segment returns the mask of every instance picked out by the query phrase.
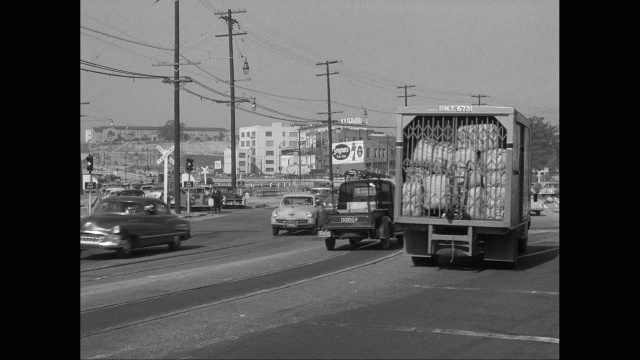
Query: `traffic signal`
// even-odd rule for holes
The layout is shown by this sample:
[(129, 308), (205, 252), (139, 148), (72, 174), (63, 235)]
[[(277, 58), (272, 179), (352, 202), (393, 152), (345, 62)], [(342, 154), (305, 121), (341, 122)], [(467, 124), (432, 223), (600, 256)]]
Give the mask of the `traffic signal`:
[(87, 155), (86, 159), (87, 163), (87, 171), (91, 172), (92, 170), (93, 172), (93, 156), (91, 155)]
[(189, 158), (187, 158), (186, 161), (187, 162), (186, 167), (186, 171), (189, 172), (193, 171), (193, 159)]

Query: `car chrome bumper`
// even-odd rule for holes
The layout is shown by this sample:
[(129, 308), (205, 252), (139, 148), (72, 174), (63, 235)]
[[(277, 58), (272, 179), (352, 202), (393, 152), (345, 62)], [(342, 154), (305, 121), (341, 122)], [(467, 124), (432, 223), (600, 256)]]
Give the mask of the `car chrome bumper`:
[(80, 249), (94, 249), (98, 248), (107, 249), (117, 249), (123, 247), (122, 241), (122, 237), (119, 235), (104, 235), (84, 234), (80, 234)]

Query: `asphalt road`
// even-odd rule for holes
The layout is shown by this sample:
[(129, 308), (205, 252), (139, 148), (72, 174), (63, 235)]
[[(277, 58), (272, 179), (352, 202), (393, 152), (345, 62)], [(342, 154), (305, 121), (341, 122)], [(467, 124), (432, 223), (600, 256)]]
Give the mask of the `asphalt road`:
[(136, 250), (130, 259), (116, 259), (111, 252), (95, 250), (81, 252), (81, 358), (92, 358), (559, 358), (559, 212), (547, 211), (532, 218), (528, 254), (521, 257), (515, 270), (493, 269), (477, 259), (442, 259), (436, 267), (415, 267), (396, 242), (390, 250), (382, 250), (377, 242), (366, 241), (353, 248), (347, 241), (338, 242), (335, 251), (327, 251), (322, 240), (304, 233), (272, 237), (268, 223), (270, 208), (228, 211), (212, 217), (192, 218), (194, 238), (184, 242), (180, 251), (172, 252), (163, 247)]

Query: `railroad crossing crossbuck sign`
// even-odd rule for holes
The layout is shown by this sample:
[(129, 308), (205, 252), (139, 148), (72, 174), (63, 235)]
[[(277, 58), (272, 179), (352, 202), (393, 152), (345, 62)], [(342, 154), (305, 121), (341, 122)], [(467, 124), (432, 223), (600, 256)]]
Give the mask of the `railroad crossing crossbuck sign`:
[[(157, 148), (162, 154), (162, 156), (157, 160), (157, 164), (161, 164), (174, 150), (174, 146), (171, 146), (168, 150), (164, 150), (159, 144), (157, 147)], [(173, 158), (168, 158), (168, 160), (173, 166), (174, 162)]]

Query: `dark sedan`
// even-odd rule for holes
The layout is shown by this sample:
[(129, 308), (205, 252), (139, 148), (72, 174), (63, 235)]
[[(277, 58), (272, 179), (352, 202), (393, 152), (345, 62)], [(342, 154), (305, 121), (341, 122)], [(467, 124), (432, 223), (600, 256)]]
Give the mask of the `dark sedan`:
[(189, 239), (191, 235), (189, 222), (173, 214), (162, 200), (148, 197), (130, 196), (118, 196), (104, 199), (95, 205), (92, 210), (92, 215), (81, 218), (81, 227), (80, 231), (81, 249), (98, 249), (115, 250), (117, 255), (122, 258), (130, 257), (133, 249), (167, 244), (170, 250), (177, 250), (180, 246), (182, 241)]

